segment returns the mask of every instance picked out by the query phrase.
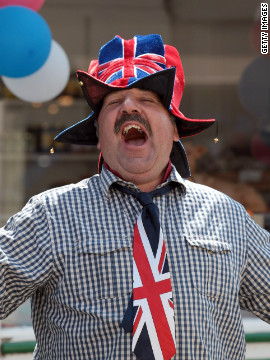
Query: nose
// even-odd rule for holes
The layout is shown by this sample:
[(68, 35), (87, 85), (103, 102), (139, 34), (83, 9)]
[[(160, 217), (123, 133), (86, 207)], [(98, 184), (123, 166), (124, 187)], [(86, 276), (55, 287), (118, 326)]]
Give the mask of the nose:
[(121, 110), (122, 113), (126, 114), (139, 113), (140, 111), (139, 103), (138, 102), (134, 97), (129, 95), (128, 97), (127, 95), (122, 103)]

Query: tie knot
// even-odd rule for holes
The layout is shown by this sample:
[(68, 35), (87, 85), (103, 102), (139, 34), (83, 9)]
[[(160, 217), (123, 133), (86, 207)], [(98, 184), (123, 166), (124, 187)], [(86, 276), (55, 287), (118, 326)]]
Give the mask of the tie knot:
[(150, 193), (142, 192), (138, 192), (137, 194), (136, 192), (136, 197), (143, 207), (144, 206), (145, 206), (149, 204), (153, 203), (152, 194)]
[(160, 188), (148, 193), (139, 191), (140, 192), (137, 192), (128, 188), (124, 187), (116, 182), (114, 185), (115, 188), (122, 192), (133, 196), (140, 202), (142, 206), (147, 206), (145, 205), (153, 204), (153, 197), (160, 196), (164, 195), (175, 188), (178, 184), (176, 183), (171, 182)]

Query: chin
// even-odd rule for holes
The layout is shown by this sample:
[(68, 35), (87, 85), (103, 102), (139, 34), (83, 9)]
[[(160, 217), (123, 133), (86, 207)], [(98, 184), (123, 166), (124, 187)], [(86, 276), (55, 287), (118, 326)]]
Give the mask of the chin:
[(140, 174), (142, 174), (151, 171), (154, 165), (154, 164), (148, 162), (146, 163), (145, 161), (141, 161), (141, 159), (131, 159), (123, 164), (122, 165), (122, 169), (129, 173)]

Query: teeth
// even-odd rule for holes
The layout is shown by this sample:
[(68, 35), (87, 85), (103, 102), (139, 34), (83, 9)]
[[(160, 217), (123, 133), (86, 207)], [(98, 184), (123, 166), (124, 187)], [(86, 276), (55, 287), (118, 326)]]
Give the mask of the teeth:
[(136, 129), (141, 133), (143, 133), (142, 128), (141, 130), (140, 126), (133, 124), (135, 125), (129, 125), (125, 127), (123, 131), (123, 135), (126, 135), (131, 128), (135, 128)]

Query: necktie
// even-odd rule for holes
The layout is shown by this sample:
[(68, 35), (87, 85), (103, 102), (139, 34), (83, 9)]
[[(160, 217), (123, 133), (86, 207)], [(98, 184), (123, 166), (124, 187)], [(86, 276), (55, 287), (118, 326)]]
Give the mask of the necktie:
[(170, 183), (149, 193), (137, 192), (122, 186), (117, 183), (115, 187), (119, 190), (135, 197), (143, 206), (142, 212), (137, 219), (134, 230), (133, 249), (133, 295), (129, 302), (128, 307), (123, 319), (122, 326), (126, 332), (133, 332), (132, 350), (139, 360), (170, 360), (176, 352), (175, 345), (175, 336), (174, 317), (170, 276), (164, 240), (159, 220), (159, 214), (157, 206), (153, 202), (153, 196), (162, 196), (176, 187), (176, 183)]

